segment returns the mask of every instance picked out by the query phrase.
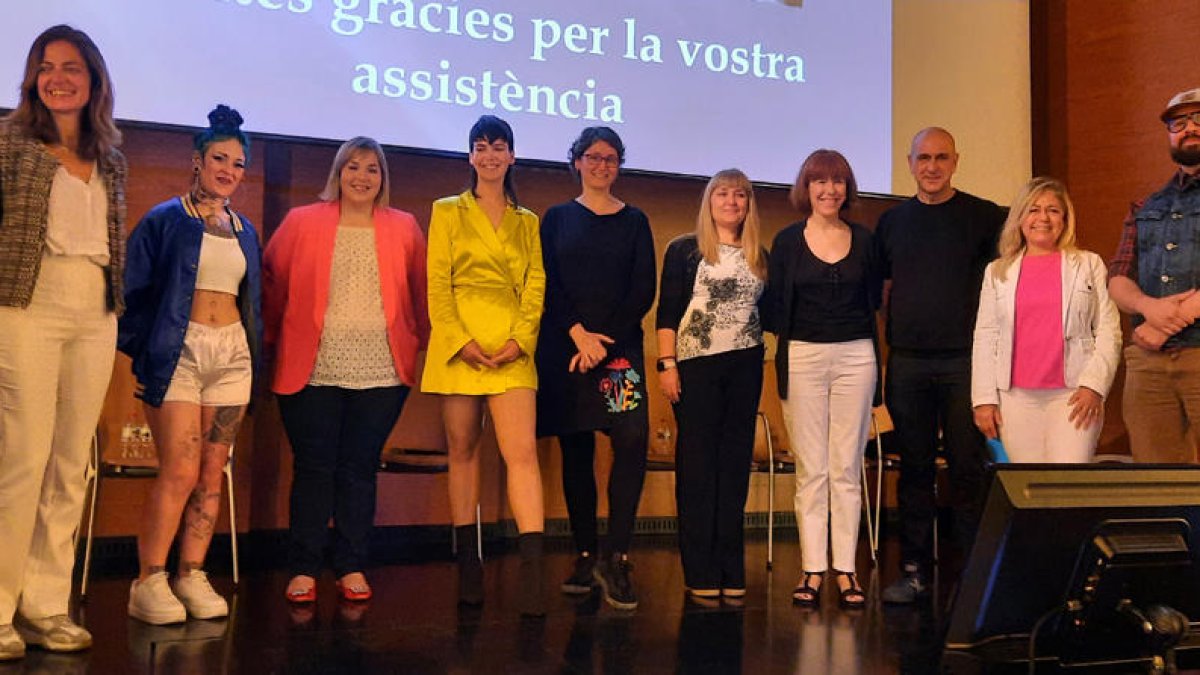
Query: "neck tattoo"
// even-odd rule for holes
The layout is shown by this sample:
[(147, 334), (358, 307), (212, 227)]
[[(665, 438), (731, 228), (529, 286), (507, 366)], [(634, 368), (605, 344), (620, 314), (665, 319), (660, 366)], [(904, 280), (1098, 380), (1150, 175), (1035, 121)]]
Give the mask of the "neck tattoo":
[(197, 181), (190, 194), (191, 200), (202, 217), (205, 227), (205, 232), (212, 235), (229, 238), (233, 236), (229, 215), (227, 211), (229, 199), (204, 189)]

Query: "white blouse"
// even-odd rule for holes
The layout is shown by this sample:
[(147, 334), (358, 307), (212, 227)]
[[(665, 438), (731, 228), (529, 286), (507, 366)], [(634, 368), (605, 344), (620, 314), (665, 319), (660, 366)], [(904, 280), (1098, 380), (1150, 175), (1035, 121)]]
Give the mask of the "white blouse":
[(97, 166), (93, 162), (90, 179), (85, 181), (70, 174), (65, 167), (60, 166), (53, 178), (49, 198), (45, 239), (47, 248), (52, 254), (87, 256), (101, 266), (107, 266), (109, 262), (108, 226), (107, 222), (108, 206), (105, 182)]
[(316, 360), (309, 384), (320, 386), (336, 386), (348, 389), (363, 389), (401, 385), (390, 350), (383, 307), (374, 228), (338, 226), (331, 271), (328, 303)]

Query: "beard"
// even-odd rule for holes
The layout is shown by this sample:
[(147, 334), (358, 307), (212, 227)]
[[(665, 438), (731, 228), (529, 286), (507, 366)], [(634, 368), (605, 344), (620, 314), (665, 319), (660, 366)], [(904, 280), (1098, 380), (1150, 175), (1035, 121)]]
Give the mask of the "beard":
[(1199, 140), (1195, 137), (1190, 137), (1181, 141), (1179, 145), (1171, 147), (1170, 154), (1173, 161), (1181, 166), (1191, 168), (1200, 165), (1200, 144), (1193, 142), (1189, 147), (1184, 147), (1184, 142), (1188, 140), (1194, 141)]

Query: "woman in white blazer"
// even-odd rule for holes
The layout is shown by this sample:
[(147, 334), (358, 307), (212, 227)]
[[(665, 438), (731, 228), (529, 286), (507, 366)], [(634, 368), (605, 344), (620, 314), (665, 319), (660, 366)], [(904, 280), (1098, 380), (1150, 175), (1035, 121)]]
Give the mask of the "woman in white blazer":
[(974, 336), (972, 375), (972, 399), (976, 425), (988, 438), (1001, 438), (1011, 462), (1090, 462), (1102, 425), (1105, 399), (1115, 375), (1122, 339), (1118, 310), (1107, 292), (1107, 268), (1099, 255), (1075, 248), (1075, 210), (1063, 183), (1049, 178), (1035, 178), (1024, 186), (1015, 199), (1001, 235), (998, 258), (985, 270)]

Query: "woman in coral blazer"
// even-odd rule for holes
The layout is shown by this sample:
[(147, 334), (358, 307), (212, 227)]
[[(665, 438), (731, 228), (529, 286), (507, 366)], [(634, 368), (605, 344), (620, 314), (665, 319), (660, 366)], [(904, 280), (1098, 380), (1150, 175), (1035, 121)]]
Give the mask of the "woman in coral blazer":
[(512, 128), (500, 118), (484, 114), (469, 132), (470, 189), (434, 202), (429, 232), (428, 277), (431, 335), (421, 391), (442, 395), (443, 418), (449, 451), (449, 486), (452, 520), (458, 534), (459, 601), (468, 605), (482, 602), (483, 574), (472, 526), (479, 497), (479, 440), (485, 403), (492, 420), (499, 448), (507, 467), (507, 493), (520, 535), (521, 567), (519, 604), (522, 614), (543, 615), (541, 568), (543, 517), (542, 489), (535, 440), (536, 372), (534, 358), (546, 284), (536, 214), (518, 205), (510, 168), (514, 162)]
[(336, 532), (333, 561), (339, 593), (345, 600), (362, 601), (372, 594), (362, 571), (368, 561), (367, 545), (374, 518), (377, 471), (381, 450), (397, 420), (410, 388), (416, 384), (418, 352), (425, 347), (429, 332), (426, 303), (425, 239), (413, 215), (390, 207), (387, 159), (377, 141), (360, 136), (344, 143), (336, 154), (320, 202), (291, 210), (269, 242), (264, 259), (264, 308), (265, 342), (276, 358), (272, 385), (295, 457), (290, 504), (289, 564), (293, 575), (286, 592), (291, 602), (313, 602), (331, 518)]
[(1000, 238), (1000, 257), (985, 270), (975, 330), (972, 366), (972, 397), (976, 424), (988, 438), (1000, 438), (1012, 462), (1088, 462), (1091, 458), (1102, 426), (1104, 399), (1110, 390), (1119, 358), (1122, 338), (1118, 312), (1107, 292), (1107, 267), (1097, 254), (1075, 248), (1075, 214), (1065, 186), (1054, 179), (1036, 178), (1024, 186), (1014, 201)]

